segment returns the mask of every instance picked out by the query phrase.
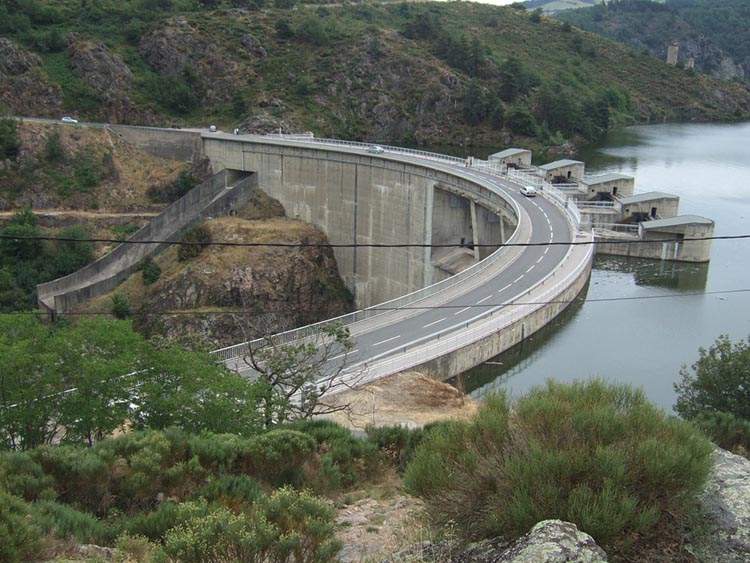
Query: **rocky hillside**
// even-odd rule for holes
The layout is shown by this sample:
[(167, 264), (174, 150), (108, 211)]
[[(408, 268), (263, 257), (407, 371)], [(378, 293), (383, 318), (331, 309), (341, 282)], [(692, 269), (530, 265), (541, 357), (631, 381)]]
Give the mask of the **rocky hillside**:
[(577, 30), (520, 7), (503, 7), (466, 3), (341, 4), (311, 5), (277, 0), (272, 8), (261, 1), (162, 2), (150, 7), (104, 0), (81, 10), (79, 3), (30, 0), (5, 20), (0, 8), (0, 102), (9, 113), (59, 118), (63, 113), (94, 121), (173, 125), (216, 123), (228, 130), (237, 125), (243, 131), (313, 131), (316, 135), (408, 144), (467, 144), (497, 146), (513, 144), (562, 145), (565, 139), (588, 139), (616, 124), (669, 119), (691, 120), (740, 119), (750, 117), (750, 95), (745, 87), (678, 70), (623, 46)]
[[(349, 312), (353, 299), (339, 277), (331, 249), (310, 247), (294, 249), (211, 247), (199, 255), (181, 260), (175, 247), (155, 259), (161, 274), (145, 282), (140, 272), (116, 292), (126, 299), (140, 329), (150, 335), (182, 337), (190, 333), (201, 333), (210, 348), (236, 343), (244, 338), (275, 332)], [(208, 174), (205, 163), (189, 164), (158, 159), (142, 152), (103, 129), (24, 121), (17, 124), (12, 135), (15, 155), (0, 162), (0, 222), (13, 229), (19, 208), (31, 209), (42, 234), (58, 235), (70, 228), (82, 229), (85, 237), (116, 240), (128, 237), (168, 204), (181, 196)], [(208, 221), (205, 225), (211, 241), (260, 242), (328, 242), (323, 234), (309, 225), (285, 218), (281, 205), (259, 192), (238, 216)], [(10, 263), (18, 260), (17, 255), (0, 248), (0, 266), (5, 276), (0, 284), (0, 307), (4, 310), (25, 309), (35, 303), (32, 293), (35, 284), (46, 280)], [(80, 311), (110, 314), (113, 304), (110, 295), (83, 307)], [(103, 255), (117, 243), (98, 243), (93, 256)], [(56, 269), (47, 272), (54, 277), (69, 272)]]
[[(199, 336), (206, 348), (213, 349), (272, 334), (344, 314), (352, 309), (354, 299), (339, 276), (332, 249), (310, 247), (288, 248), (210, 246), (196, 256), (184, 257), (177, 246), (171, 248), (126, 281), (113, 293), (84, 304), (76, 310), (80, 313), (110, 313), (115, 300), (124, 299), (139, 331), (149, 336), (159, 336), (173, 340), (183, 340), (188, 335)], [(325, 235), (312, 226), (283, 216), (283, 207), (261, 193), (236, 216), (211, 219), (202, 225), (213, 242), (260, 243), (264, 242), (315, 243), (328, 244)]]
[(668, 0), (663, 3), (646, 0), (622, 0), (618, 2), (603, 3), (591, 8), (561, 12), (556, 17), (580, 28), (623, 43), (639, 50), (646, 51), (660, 60), (666, 60), (668, 46), (675, 44), (679, 47), (678, 65), (686, 65), (691, 58), (697, 70), (727, 80), (747, 81), (750, 76), (750, 34), (747, 27), (750, 22), (750, 6), (742, 0), (724, 0), (717, 2), (710, 0)]

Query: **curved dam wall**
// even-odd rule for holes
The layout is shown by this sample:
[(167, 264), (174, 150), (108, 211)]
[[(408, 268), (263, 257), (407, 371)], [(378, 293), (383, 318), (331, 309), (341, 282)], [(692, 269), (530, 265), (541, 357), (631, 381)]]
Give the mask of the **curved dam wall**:
[(442, 170), (437, 162), (435, 168), (391, 158), (387, 154), (374, 156), (332, 146), (306, 144), (292, 141), (219, 134), (205, 134), (203, 150), (215, 169), (231, 169), (257, 173), (259, 187), (281, 203), (289, 217), (301, 219), (322, 229), (333, 245), (412, 244), (425, 246), (396, 248), (350, 247), (334, 249), (340, 274), (362, 308), (383, 302), (417, 290), (443, 279), (449, 275), (432, 264), (432, 244), (459, 244), (462, 239), (469, 245), (473, 242), (501, 245), (505, 232), (509, 237), (517, 221), (514, 207), (473, 180)]

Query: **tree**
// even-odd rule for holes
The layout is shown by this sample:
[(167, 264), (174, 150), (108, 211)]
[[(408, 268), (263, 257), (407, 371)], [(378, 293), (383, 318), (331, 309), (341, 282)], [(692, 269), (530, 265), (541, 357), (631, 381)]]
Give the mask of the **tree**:
[(684, 419), (693, 419), (704, 413), (727, 413), (750, 422), (750, 338), (733, 344), (727, 335), (720, 335), (709, 349), (699, 348), (699, 358), (692, 366), (690, 371), (684, 365), (680, 371), (682, 380), (674, 385), (678, 397), (674, 408)]
[(292, 420), (308, 419), (315, 415), (328, 414), (348, 409), (349, 405), (337, 403), (332, 397), (335, 392), (350, 387), (359, 378), (359, 374), (347, 372), (348, 357), (354, 346), (348, 328), (339, 324), (330, 324), (322, 327), (312, 336), (292, 344), (283, 344), (271, 336), (264, 337), (260, 346), (251, 348), (243, 360), (258, 376), (260, 406), (265, 426)]
[(17, 133), (17, 122), (12, 119), (0, 119), (0, 159), (13, 158), (17, 156), (20, 148), (20, 142)]

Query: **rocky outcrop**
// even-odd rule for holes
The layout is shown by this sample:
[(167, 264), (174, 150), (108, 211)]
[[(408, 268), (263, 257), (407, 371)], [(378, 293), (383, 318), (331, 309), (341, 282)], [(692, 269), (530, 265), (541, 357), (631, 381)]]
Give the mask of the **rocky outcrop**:
[(4, 103), (16, 115), (47, 115), (57, 116), (62, 108), (63, 96), (61, 88), (56, 84), (50, 83), (44, 71), (41, 59), (36, 55), (25, 50), (9, 39), (0, 38), (0, 102)]
[(100, 41), (83, 40), (76, 34), (71, 34), (68, 39), (68, 52), (72, 72), (95, 92), (100, 101), (98, 108), (99, 114), (98, 119), (108, 122), (131, 123), (146, 123), (154, 121), (138, 109), (131, 99), (134, 76), (130, 69), (121, 58)]
[(557, 520), (546, 520), (538, 523), (525, 535), (510, 544), (498, 538), (477, 543), (455, 555), (456, 545), (436, 545), (425, 542), (398, 553), (382, 563), (420, 563), (428, 561), (443, 561), (453, 563), (607, 563), (606, 553), (596, 544), (591, 536), (579, 530), (574, 524)]
[(724, 563), (747, 563), (750, 559), (750, 460), (723, 450), (716, 448), (714, 465), (702, 499), (702, 504), (707, 516), (708, 529), (699, 538), (692, 538), (690, 549), (702, 561), (720, 561)]
[[(170, 249), (158, 262), (164, 264), (161, 278), (147, 289), (147, 293), (141, 304), (133, 304), (138, 310), (148, 313), (139, 317), (138, 327), (146, 333), (175, 337), (191, 332), (201, 332), (218, 348), (252, 338), (279, 332), (349, 312), (353, 302), (339, 275), (332, 251), (326, 247), (305, 246), (282, 248), (254, 247), (210, 247), (195, 258), (178, 264), (174, 263), (176, 250)], [(326, 238), (321, 232), (302, 222), (280, 217), (258, 221), (248, 221), (241, 217), (226, 217), (210, 220), (204, 224), (214, 241), (256, 242), (284, 240), (290, 243), (327, 243)]]
[(195, 84), (190, 84), (201, 94), (202, 102), (206, 104), (225, 102), (231, 100), (235, 90), (256, 75), (250, 64), (254, 58), (266, 56), (265, 50), (254, 37), (248, 34), (243, 35), (236, 50), (222, 38), (213, 39), (205, 35), (185, 17), (174, 17), (149, 32), (142, 37), (139, 47), (140, 55), (161, 76), (175, 76), (188, 70), (192, 73)]

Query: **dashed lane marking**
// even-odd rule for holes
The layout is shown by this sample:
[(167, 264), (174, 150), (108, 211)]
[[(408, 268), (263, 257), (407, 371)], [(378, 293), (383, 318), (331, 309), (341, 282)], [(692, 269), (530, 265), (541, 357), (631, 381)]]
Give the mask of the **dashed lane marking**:
[(445, 320), (447, 319), (444, 317), (440, 319), (428, 324), (423, 326), (423, 328), (428, 328)]
[(374, 347), (397, 339), (400, 338), (400, 335), (398, 335), (393, 337), (379, 342), (372, 345)]

